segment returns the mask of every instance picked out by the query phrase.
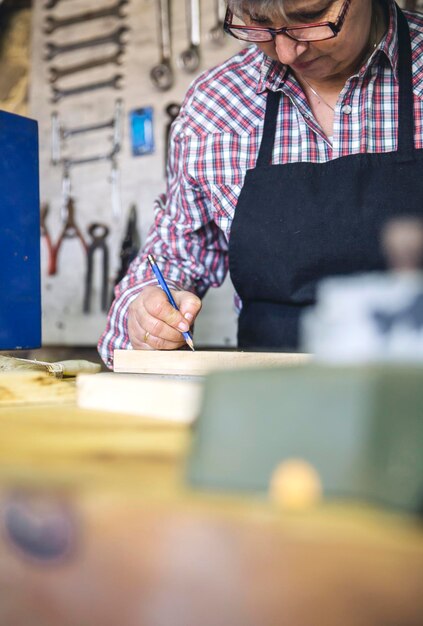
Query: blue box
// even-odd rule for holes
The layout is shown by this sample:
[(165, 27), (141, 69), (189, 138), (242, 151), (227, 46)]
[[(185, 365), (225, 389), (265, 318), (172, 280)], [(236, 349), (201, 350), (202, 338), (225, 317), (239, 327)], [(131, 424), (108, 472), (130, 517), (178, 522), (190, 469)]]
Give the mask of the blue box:
[(23, 349), (41, 347), (41, 288), (40, 265), (40, 210), (39, 187), (38, 127), (35, 121), (16, 115), (0, 111), (0, 350)]

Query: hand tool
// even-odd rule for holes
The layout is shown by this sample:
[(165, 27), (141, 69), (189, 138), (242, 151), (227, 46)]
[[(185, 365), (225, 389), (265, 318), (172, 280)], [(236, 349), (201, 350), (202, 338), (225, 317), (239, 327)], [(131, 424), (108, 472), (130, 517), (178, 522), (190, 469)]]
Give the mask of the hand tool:
[(47, 34), (51, 34), (59, 29), (71, 26), (93, 20), (109, 17), (125, 18), (127, 16), (123, 11), (124, 6), (128, 4), (129, 0), (119, 0), (116, 4), (98, 9), (61, 18), (56, 18), (50, 15), (46, 17), (44, 33)]
[(65, 170), (69, 171), (71, 167), (79, 165), (83, 165), (96, 162), (104, 161), (108, 160), (113, 161), (113, 157), (115, 156), (116, 152), (113, 148), (112, 151), (108, 153), (102, 154), (93, 155), (88, 157), (83, 157), (76, 159), (70, 159), (68, 158), (63, 160), (63, 163)]
[(81, 40), (65, 44), (59, 44), (52, 42), (47, 42), (47, 53), (45, 59), (48, 61), (53, 59), (58, 55), (71, 52), (78, 50), (102, 45), (112, 43), (122, 46), (124, 42), (123, 37), (130, 29), (126, 26), (121, 26), (107, 35), (105, 35), (89, 39)]
[(224, 0), (214, 0), (215, 18), (215, 25), (210, 29), (208, 35), (210, 40), (214, 44), (221, 46), (225, 41), (225, 34), (223, 28), (225, 14), (226, 10), (226, 6)]
[(122, 141), (122, 137), (123, 131), (122, 132), (123, 109), (123, 100), (119, 98), (115, 102), (114, 123), (113, 130), (114, 128), (113, 139), (113, 152), (115, 156), (120, 150)]
[(93, 223), (87, 228), (92, 240), (88, 247), (87, 254), (87, 267), (83, 308), (83, 313), (89, 313), (91, 309), (91, 295), (93, 283), (93, 269), (94, 265), (93, 260), (94, 254), (99, 249), (102, 253), (102, 273), (101, 296), (101, 310), (107, 313), (108, 307), (108, 284), (109, 262), (109, 254), (106, 239), (109, 233), (109, 227), (101, 223)]
[(118, 220), (121, 215), (121, 207), (120, 184), (120, 179), (118, 165), (117, 160), (114, 156), (112, 159), (112, 165), (110, 178), (111, 188), (111, 192), (112, 214), (113, 219)]
[(188, 33), (189, 47), (180, 54), (179, 61), (181, 66), (186, 72), (190, 73), (194, 72), (198, 69), (200, 62), (200, 4), (199, 0), (186, 0), (187, 21)]
[(155, 87), (162, 91), (166, 91), (172, 86), (174, 81), (173, 70), (171, 63), (171, 23), (170, 0), (156, 0), (158, 24), (158, 33), (160, 56), (160, 62), (152, 68), (150, 72), (150, 78)]
[(124, 44), (121, 44), (116, 53), (96, 59), (91, 60), (86, 62), (74, 65), (62, 67), (49, 67), (50, 75), (49, 82), (53, 84), (63, 77), (95, 68), (110, 64), (121, 65), (123, 60), (122, 57), (125, 49)]
[(46, 223), (48, 209), (47, 205), (41, 216), (41, 232), (46, 240), (49, 253), (49, 257), (47, 269), (47, 274), (50, 276), (57, 274), (58, 259), (59, 251), (62, 246), (64, 239), (71, 239), (75, 238), (79, 239), (85, 251), (87, 251), (87, 245), (84, 238), (75, 221), (75, 206), (72, 198), (69, 198), (66, 206), (67, 212), (67, 218), (56, 244), (52, 243)]
[(54, 136), (52, 136), (55, 144), (60, 139), (65, 140), (76, 135), (108, 128), (114, 128), (114, 137), (113, 141), (114, 145), (120, 145), (122, 108), (123, 106), (122, 100), (120, 98), (115, 101), (115, 110), (113, 118), (105, 122), (101, 122), (94, 124), (77, 127), (65, 127), (60, 123), (58, 113), (54, 111), (51, 116), (52, 122), (52, 128), (54, 128)]
[(134, 203), (130, 208), (125, 234), (122, 243), (120, 253), (120, 267), (115, 280), (116, 285), (123, 279), (127, 272), (131, 263), (137, 255), (138, 252), (141, 246), (141, 240), (138, 229), (137, 222), (137, 209)]
[[(56, 111), (51, 114), (51, 123), (52, 135), (51, 139), (52, 149), (52, 164), (57, 165), (61, 160), (61, 148), (62, 142), (71, 137), (80, 134), (109, 128), (113, 128), (113, 139), (112, 156), (118, 153), (121, 145), (122, 129), (123, 101), (120, 98), (115, 101), (114, 117), (111, 120), (94, 124), (77, 127), (73, 127), (69, 128), (62, 125), (59, 118), (59, 114)], [(106, 156), (111, 156), (108, 152)]]
[(165, 174), (166, 172), (167, 162), (168, 158), (169, 138), (171, 126), (173, 122), (179, 114), (180, 108), (180, 104), (176, 103), (171, 103), (166, 106), (165, 111), (169, 118), (169, 120), (166, 126), (165, 137), (165, 159), (164, 163), (165, 169)]
[(63, 223), (65, 223), (68, 217), (68, 208), (67, 210), (69, 200), (72, 194), (70, 172), (70, 168), (64, 162), (63, 164), (62, 187), (62, 194), (61, 217)]
[(120, 73), (107, 80), (97, 82), (66, 89), (61, 89), (53, 86), (53, 93), (52, 102), (55, 103), (59, 102), (62, 98), (89, 92), (96, 90), (108, 88), (118, 89), (122, 89), (121, 81), (123, 77)]
[(40, 227), (41, 235), (44, 239), (46, 243), (47, 247), (48, 259), (48, 265), (47, 272), (49, 276), (55, 273), (54, 262), (54, 246), (52, 242), (49, 230), (47, 224), (47, 218), (49, 211), (49, 205), (46, 203), (41, 206), (40, 213)]

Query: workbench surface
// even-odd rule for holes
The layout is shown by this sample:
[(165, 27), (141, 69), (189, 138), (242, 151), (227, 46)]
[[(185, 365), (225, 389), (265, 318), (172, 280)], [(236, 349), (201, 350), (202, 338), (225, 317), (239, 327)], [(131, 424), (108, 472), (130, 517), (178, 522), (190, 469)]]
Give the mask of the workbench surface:
[(0, 480), (1, 498), (0, 571), (0, 626), (240, 626), (417, 626), (423, 624), (423, 527), (417, 520), (350, 503), (324, 504), (309, 512), (285, 513), (264, 498), (194, 492), (184, 484), (185, 461), (192, 432), (188, 426), (153, 422), (132, 416), (81, 410), (72, 404), (43, 406), (28, 405), (0, 408)]

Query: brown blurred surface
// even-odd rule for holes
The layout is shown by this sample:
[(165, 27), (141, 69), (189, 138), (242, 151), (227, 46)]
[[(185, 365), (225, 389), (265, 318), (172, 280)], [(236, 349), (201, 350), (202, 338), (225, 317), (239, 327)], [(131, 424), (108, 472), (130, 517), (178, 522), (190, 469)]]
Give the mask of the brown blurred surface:
[[(420, 626), (423, 622), (423, 524), (415, 520), (356, 505), (323, 505), (307, 513), (285, 514), (267, 502), (253, 497), (232, 497), (192, 492), (183, 485), (184, 462), (191, 435), (188, 427), (155, 423), (128, 416), (82, 411), (73, 406), (28, 407), (0, 409), (0, 626), (380, 626)], [(62, 547), (54, 558), (46, 558), (47, 552)]]

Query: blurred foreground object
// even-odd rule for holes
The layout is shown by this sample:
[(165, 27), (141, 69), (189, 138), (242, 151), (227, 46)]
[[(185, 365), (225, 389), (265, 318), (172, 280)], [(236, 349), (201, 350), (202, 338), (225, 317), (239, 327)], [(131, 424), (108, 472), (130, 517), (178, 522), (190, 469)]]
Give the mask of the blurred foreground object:
[(423, 366), (399, 366), (337, 367), (310, 364), (297, 367), (218, 372), (209, 375), (205, 380), (203, 406), (194, 431), (194, 438), (188, 466), (188, 478), (194, 487), (216, 491), (269, 493), (273, 502), (287, 510), (307, 509), (323, 501), (342, 501), (351, 500), (423, 516)]
[[(131, 416), (78, 409), (74, 406), (38, 406), (0, 407), (0, 622), (1, 626), (312, 626), (421, 626), (423, 611), (423, 531), (418, 519), (351, 504), (319, 505), (306, 512), (286, 514), (263, 497), (194, 493), (180, 480), (192, 429), (176, 424), (166, 425)], [(243, 439), (242, 430), (219, 444), (230, 454)], [(339, 448), (337, 437), (333, 436), (326, 447)], [(260, 422), (270, 425), (263, 411)], [(294, 422), (292, 433), (299, 429)]]
[(302, 348), (315, 354), (317, 360), (346, 363), (379, 361), (410, 362), (423, 362), (423, 273), (421, 269), (423, 260), (423, 221), (417, 218), (395, 218), (388, 222), (381, 236), (382, 246), (391, 271), (387, 273), (372, 273), (347, 277), (328, 278), (320, 283), (317, 292), (317, 306), (304, 313), (302, 324)]

